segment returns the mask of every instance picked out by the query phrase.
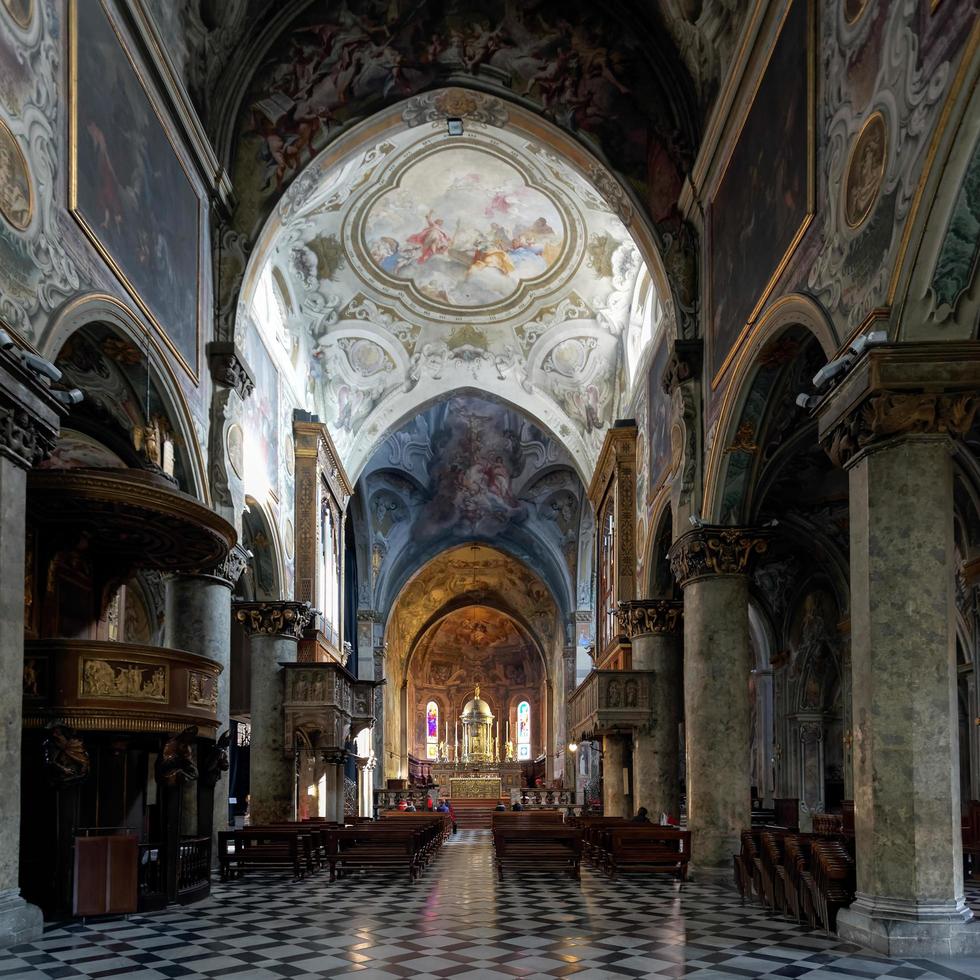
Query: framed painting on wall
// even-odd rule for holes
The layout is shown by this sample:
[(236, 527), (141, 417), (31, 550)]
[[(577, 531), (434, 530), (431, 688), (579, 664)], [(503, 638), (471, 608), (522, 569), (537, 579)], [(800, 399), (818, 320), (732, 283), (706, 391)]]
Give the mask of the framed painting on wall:
[(200, 337), (200, 268), (202, 201), (148, 95), (144, 82), (101, 0), (72, 0), (70, 7), (69, 46), (70, 96), (69, 119), (69, 209), (89, 239), (195, 382), (198, 376)]
[(708, 303), (707, 356), (713, 388), (717, 386), (813, 219), (815, 195), (815, 149), (814, 134), (815, 52), (813, 0), (791, 0), (776, 39), (708, 208)]

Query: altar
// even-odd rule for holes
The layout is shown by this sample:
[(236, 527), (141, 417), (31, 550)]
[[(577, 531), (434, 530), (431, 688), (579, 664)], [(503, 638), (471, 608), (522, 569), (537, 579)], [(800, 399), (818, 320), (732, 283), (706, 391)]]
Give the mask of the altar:
[(501, 781), (500, 777), (482, 776), (461, 776), (449, 778), (450, 798), (454, 800), (469, 799), (499, 799), (501, 795)]
[[(452, 788), (456, 781), (487, 780), (496, 780), (498, 792), (506, 796), (512, 790), (522, 788), (522, 764), (518, 762), (507, 762), (481, 765), (446, 762), (433, 762), (430, 770), (433, 781), (445, 791), (454, 792)], [(493, 787), (487, 787), (488, 791), (486, 799), (494, 795)]]

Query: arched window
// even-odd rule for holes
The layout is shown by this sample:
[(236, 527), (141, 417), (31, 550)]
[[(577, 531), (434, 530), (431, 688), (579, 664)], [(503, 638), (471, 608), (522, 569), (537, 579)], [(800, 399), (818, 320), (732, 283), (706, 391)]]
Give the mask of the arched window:
[(437, 703), (433, 701), (429, 701), (426, 707), (426, 759), (438, 759), (438, 752), (439, 711)]
[(530, 706), (527, 701), (520, 701), (517, 710), (517, 759), (522, 760), (529, 760), (531, 756), (531, 719)]

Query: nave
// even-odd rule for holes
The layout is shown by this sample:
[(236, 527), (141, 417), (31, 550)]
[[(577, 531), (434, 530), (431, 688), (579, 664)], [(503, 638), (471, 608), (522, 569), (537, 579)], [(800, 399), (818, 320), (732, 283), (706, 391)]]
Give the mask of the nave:
[[(1, 980), (123, 977), (127, 980), (205, 980), (276, 980), (430, 978), (578, 977), (584, 980), (619, 977), (772, 978), (890, 977), (959, 980), (980, 976), (980, 958), (888, 960), (837, 938), (766, 914), (758, 905), (739, 906), (734, 892), (723, 886), (643, 875), (614, 882), (583, 866), (581, 882), (537, 874), (497, 881), (493, 868), (490, 831), (462, 830), (441, 849), (432, 867), (412, 886), (388, 874), (365, 874), (331, 885), (322, 874), (297, 882), (273, 874), (214, 885), (210, 898), (194, 906), (131, 918), (49, 927), (42, 939), (13, 948), (0, 957)], [(973, 909), (980, 907), (980, 889), (967, 892)]]

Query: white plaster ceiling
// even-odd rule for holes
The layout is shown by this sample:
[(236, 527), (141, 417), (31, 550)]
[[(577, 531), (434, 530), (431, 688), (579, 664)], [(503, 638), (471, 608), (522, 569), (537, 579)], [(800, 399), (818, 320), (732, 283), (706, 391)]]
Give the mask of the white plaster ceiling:
[(546, 143), (489, 121), (466, 120), (463, 136), (448, 136), (444, 119), (384, 134), (341, 160), (321, 154), (287, 191), (258, 249), (261, 264), (246, 291), (249, 312), (269, 339), (278, 335), (282, 363), (299, 400), (325, 420), (349, 474), (355, 478), (385, 434), (455, 389), (485, 390), (517, 407), (548, 429), (565, 445), (583, 477), (591, 473), (606, 427), (618, 416), (625, 383), (624, 342), (644, 261), (621, 219), (583, 175)]

